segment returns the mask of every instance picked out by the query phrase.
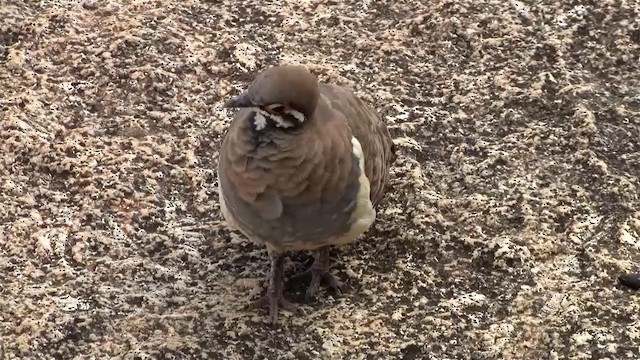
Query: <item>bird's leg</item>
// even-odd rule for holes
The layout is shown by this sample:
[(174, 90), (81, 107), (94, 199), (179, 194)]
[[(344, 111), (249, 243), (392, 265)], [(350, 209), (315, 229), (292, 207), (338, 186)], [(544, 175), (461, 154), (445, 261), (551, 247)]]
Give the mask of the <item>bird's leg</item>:
[(268, 289), (266, 294), (251, 304), (255, 307), (260, 307), (268, 305), (269, 309), (269, 314), (271, 322), (274, 326), (277, 322), (278, 312), (280, 307), (293, 312), (295, 311), (295, 306), (283, 297), (283, 266), (285, 257), (285, 253), (276, 253), (269, 251), (269, 255), (271, 263), (271, 272), (270, 272)]
[(310, 273), (311, 275), (311, 281), (306, 291), (305, 298), (307, 302), (311, 300), (317, 291), (322, 280), (327, 285), (338, 293), (342, 293), (342, 284), (329, 270), (330, 257), (329, 256), (329, 246), (324, 246), (314, 251), (314, 256), (315, 260), (309, 269), (294, 276), (295, 279)]
[(314, 256), (315, 260), (310, 269), (312, 277), (311, 282), (306, 292), (305, 297), (307, 301), (313, 298), (319, 287), (321, 280), (328, 286), (338, 293), (342, 292), (342, 284), (329, 270), (330, 259), (328, 246), (325, 246), (318, 249), (314, 252)]

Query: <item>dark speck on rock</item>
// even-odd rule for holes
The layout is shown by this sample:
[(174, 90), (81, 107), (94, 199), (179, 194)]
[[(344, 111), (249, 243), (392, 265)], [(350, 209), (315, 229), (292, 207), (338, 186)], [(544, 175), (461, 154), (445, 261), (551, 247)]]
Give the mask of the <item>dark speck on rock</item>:
[(640, 290), (640, 273), (630, 273), (628, 274), (624, 274), (619, 276), (618, 279), (621, 284), (631, 289), (636, 290)]
[(425, 358), (425, 355), (422, 350), (421, 347), (415, 344), (410, 344), (401, 349), (402, 359), (405, 360), (410, 360), (421, 359)]

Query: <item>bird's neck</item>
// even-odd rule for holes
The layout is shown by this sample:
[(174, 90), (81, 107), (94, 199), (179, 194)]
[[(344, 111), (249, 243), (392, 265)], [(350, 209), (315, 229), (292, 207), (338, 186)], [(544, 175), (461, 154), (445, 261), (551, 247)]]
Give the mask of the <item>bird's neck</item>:
[(284, 127), (280, 127), (273, 123), (274, 119), (265, 117), (266, 124), (260, 123), (256, 126), (255, 117), (260, 121), (264, 121), (259, 116), (263, 114), (251, 112), (246, 122), (242, 124), (237, 136), (232, 140), (235, 144), (233, 146), (244, 156), (251, 158), (265, 158), (266, 154), (277, 153), (281, 153), (287, 151), (292, 147), (304, 147), (304, 144), (300, 143), (305, 138), (304, 134), (309, 130), (309, 124), (297, 124), (296, 126)]

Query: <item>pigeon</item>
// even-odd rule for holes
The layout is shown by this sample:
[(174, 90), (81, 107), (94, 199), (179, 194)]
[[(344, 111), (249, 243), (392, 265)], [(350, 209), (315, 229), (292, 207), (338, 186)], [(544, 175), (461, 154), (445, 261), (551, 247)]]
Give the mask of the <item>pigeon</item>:
[(237, 109), (221, 144), (218, 168), (218, 189), (221, 212), (229, 228), (237, 230), (253, 242), (266, 245), (271, 265), (267, 293), (250, 304), (269, 308), (269, 320), (275, 326), (280, 308), (295, 312), (296, 308), (283, 294), (283, 265), (287, 254), (292, 251), (313, 251), (314, 261), (309, 269), (295, 276), (311, 274), (311, 282), (305, 293), (306, 301), (314, 296), (322, 281), (337, 292), (341, 292), (342, 284), (329, 270), (329, 247), (353, 243), (370, 228), (376, 217), (376, 207), (383, 197), (390, 178), (390, 168), (395, 158), (395, 147), (386, 125), (371, 107), (363, 102), (352, 90), (338, 85), (322, 83), (303, 65), (277, 65), (265, 69), (258, 73), (247, 89), (224, 103), (224, 108)]

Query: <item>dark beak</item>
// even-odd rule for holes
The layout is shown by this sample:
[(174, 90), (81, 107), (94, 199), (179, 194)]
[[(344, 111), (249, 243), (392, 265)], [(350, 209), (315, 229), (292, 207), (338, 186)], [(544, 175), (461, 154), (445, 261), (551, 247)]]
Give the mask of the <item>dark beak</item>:
[(226, 101), (223, 105), (224, 108), (236, 108), (251, 107), (256, 106), (251, 100), (249, 95), (247, 91), (244, 91), (243, 93)]

